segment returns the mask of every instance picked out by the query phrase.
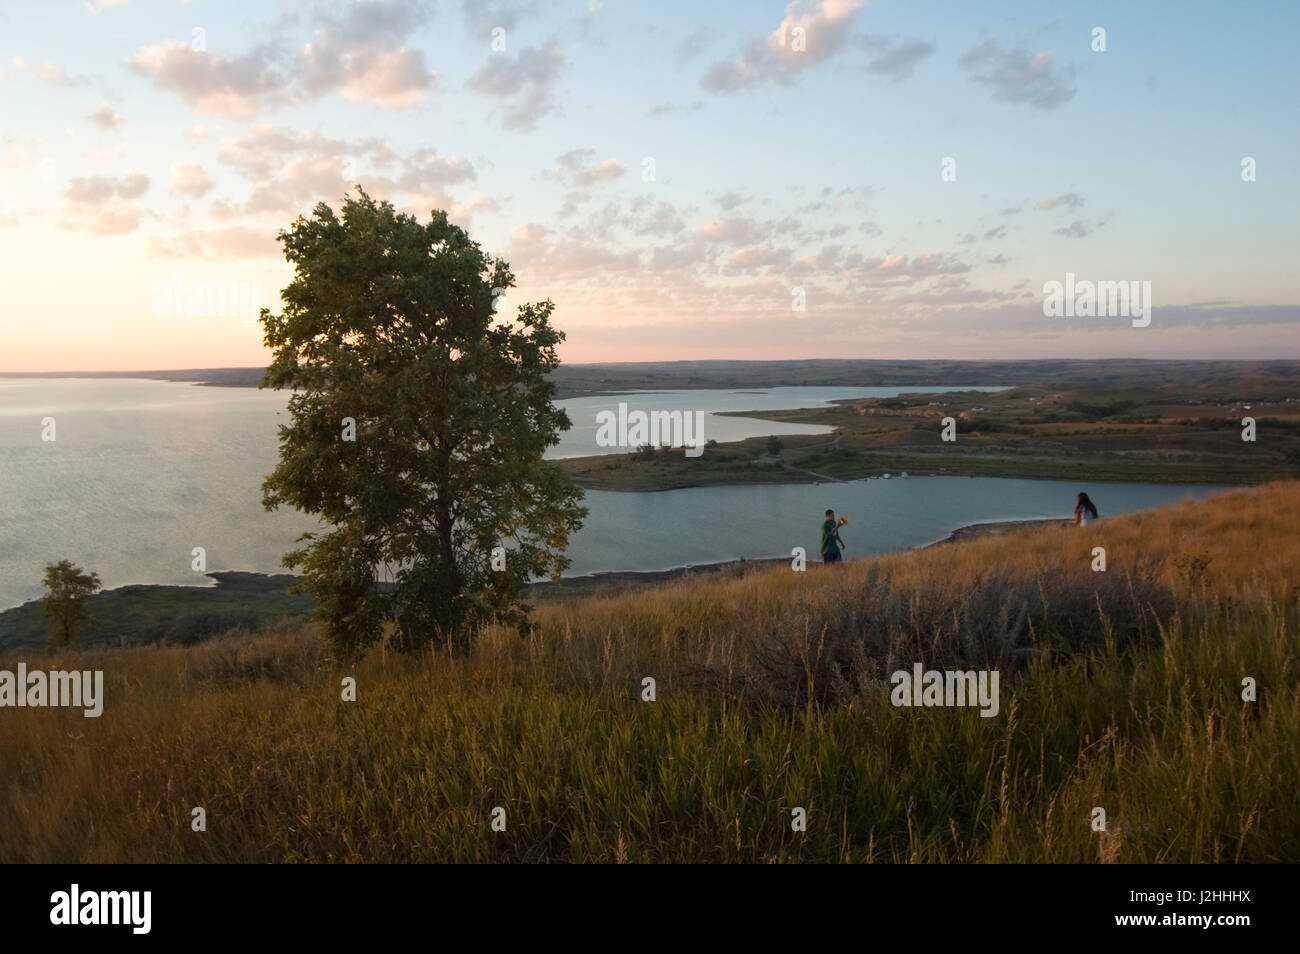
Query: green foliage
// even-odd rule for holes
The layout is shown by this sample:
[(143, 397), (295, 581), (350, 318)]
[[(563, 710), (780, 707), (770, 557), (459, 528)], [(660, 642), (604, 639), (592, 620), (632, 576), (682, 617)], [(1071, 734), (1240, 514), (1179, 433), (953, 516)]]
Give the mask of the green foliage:
[[(541, 459), (571, 422), (552, 402), (554, 387), (546, 377), (559, 363), (555, 348), (564, 335), (551, 326), (551, 301), (519, 305), (513, 321), (496, 314), (496, 296), (515, 284), (506, 262), (490, 258), (439, 210), (425, 224), (359, 192), (344, 201), (340, 216), (323, 203), (279, 236), (296, 276), (283, 293), (284, 314), (262, 313), (266, 344), (275, 352), (262, 386), (294, 389), (288, 405), (292, 423), (280, 428), (280, 463), (264, 483), (264, 506), (290, 505), (318, 516), (333, 529), (302, 536), (307, 545), (285, 556), (284, 565), (303, 568), (303, 587), (316, 598), (328, 641), (338, 655), (352, 660), (380, 638), (390, 622), (392, 646), (410, 652), (437, 640), (463, 643), (484, 620), (524, 623), (529, 608), (519, 598), (531, 576), (558, 576), (568, 564), (562, 551), (587, 512), (577, 504), (581, 494), (562, 470)], [(398, 567), (391, 587), (376, 586), (376, 569)], [(501, 544), (508, 552), (504, 570), (492, 569), (491, 550)]]
[(52, 619), (53, 625), (50, 635), (50, 647), (55, 648), (73, 645), (79, 626), (92, 621), (86, 603), (90, 596), (100, 589), (100, 581), (97, 574), (84, 572), (66, 559), (46, 565), (43, 582), (48, 592), (40, 601), (41, 607)]
[(767, 440), (766, 445), (766, 450), (769, 455), (779, 455), (784, 448), (784, 443), (780, 437), (775, 435), (770, 435)]

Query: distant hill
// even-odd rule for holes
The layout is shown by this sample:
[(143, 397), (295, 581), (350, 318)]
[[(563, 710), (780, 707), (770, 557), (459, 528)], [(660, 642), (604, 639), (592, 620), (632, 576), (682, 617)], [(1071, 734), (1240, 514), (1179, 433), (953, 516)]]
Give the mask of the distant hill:
[[(1126, 359), (932, 360), (815, 359), (779, 361), (740, 361), (718, 360), (586, 364), (564, 364), (553, 373), (559, 398), (648, 389), (729, 389), (795, 386), (873, 387), (1049, 384), (1059, 388), (1159, 386), (1197, 380), (1248, 393), (1251, 389), (1280, 387), (1294, 392), (1300, 385), (1300, 361), (1166, 361)], [(38, 374), (2, 374), (7, 377), (145, 378), (223, 387), (257, 387), (264, 373), (263, 367), (119, 372), (46, 372)]]

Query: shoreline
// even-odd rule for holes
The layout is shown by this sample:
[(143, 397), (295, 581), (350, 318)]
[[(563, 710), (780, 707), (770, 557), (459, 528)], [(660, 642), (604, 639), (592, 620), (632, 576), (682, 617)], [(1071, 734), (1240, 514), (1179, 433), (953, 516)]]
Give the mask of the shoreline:
[(1023, 529), (1057, 526), (1064, 528), (1074, 526), (1068, 518), (1035, 518), (1020, 520), (998, 521), (973, 524), (957, 528), (946, 538), (914, 549), (925, 549), (994, 536)]
[[(720, 562), (691, 564), (655, 570), (605, 570), (564, 578), (559, 582), (540, 580), (527, 584), (529, 591), (537, 595), (566, 591), (571, 595), (584, 595), (603, 588), (654, 585), (688, 577), (788, 563), (789, 556), (740, 558)], [(301, 575), (240, 570), (220, 570), (203, 574), (209, 582), (200, 584), (132, 583), (103, 589), (91, 597), (91, 606), (106, 599), (154, 595), (211, 595), (259, 598), (284, 596), (287, 587), (301, 580)], [(1057, 524), (1065, 526), (1070, 522), (1063, 518), (1039, 518), (1024, 520), (997, 521), (972, 524), (957, 528), (945, 538), (916, 546), (873, 554), (871, 558), (890, 553), (901, 553), (991, 536), (1024, 528)], [(0, 609), (0, 641), (6, 633), (5, 618), (13, 613), (38, 611), (39, 598)], [(810, 557), (809, 563), (820, 562)]]
[[(582, 483), (575, 479), (575, 483), (581, 490), (615, 493), (656, 493), (699, 488), (768, 486), (851, 483), (869, 480), (905, 480), (922, 477), (939, 477), (959, 479), (1029, 480), (1063, 482), (1071, 481), (1104, 484), (1151, 484), (1156, 485), (1183, 484), (1191, 486), (1226, 487), (1233, 489), (1261, 486), (1279, 479), (1272, 477), (1255, 482), (1239, 482), (1229, 478), (1200, 479), (1181, 477), (1176, 474), (1138, 479), (1130, 477), (1088, 477), (1014, 474), (975, 474), (908, 470), (906, 478), (888, 470), (892, 477), (886, 478), (879, 474), (866, 474), (854, 477), (797, 478), (798, 470), (784, 471), (780, 480), (756, 480), (746, 481), (683, 483), (670, 486), (657, 486), (634, 484), (615, 488)], [(556, 461), (579, 460), (598, 460), (602, 456), (614, 457), (618, 455), (597, 455), (586, 458), (563, 458)]]

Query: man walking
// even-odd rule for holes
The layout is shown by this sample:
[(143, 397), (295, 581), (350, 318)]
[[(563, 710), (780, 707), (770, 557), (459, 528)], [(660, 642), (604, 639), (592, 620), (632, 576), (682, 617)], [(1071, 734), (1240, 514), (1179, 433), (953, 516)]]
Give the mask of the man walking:
[(824, 564), (836, 563), (841, 561), (841, 550), (846, 546), (839, 537), (838, 531), (840, 524), (836, 522), (833, 510), (829, 509), (825, 513), (825, 520), (822, 526), (821, 547), (821, 553)]

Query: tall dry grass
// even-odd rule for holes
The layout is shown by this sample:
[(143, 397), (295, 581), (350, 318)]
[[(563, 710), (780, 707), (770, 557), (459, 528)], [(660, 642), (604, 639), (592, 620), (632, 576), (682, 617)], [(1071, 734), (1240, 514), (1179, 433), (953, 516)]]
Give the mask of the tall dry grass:
[[(371, 656), (357, 668), (358, 702), (340, 702), (340, 673), (304, 627), (235, 634), (197, 646), (49, 656), (28, 665), (105, 669), (107, 702), (99, 720), (59, 710), (0, 710), (0, 861), (620, 861), (1269, 862), (1300, 858), (1300, 699), (1296, 633), (1300, 576), (1300, 484), (1275, 484), (1066, 530), (1051, 528), (799, 573), (781, 567), (538, 608), (534, 635), (489, 628), (470, 655)], [(974, 709), (894, 708), (888, 701), (888, 674), (917, 660), (934, 667), (999, 668), (1002, 711), (990, 720)], [(207, 832), (190, 830), (193, 806), (207, 809)], [(658, 701), (641, 702), (642, 678), (656, 678)], [(790, 830), (795, 805), (808, 810), (807, 832)], [(1258, 680), (1258, 702), (1240, 699), (1246, 676)], [(495, 806), (506, 808), (506, 832), (488, 827)], [(1092, 571), (1094, 546), (1106, 547), (1107, 571)], [(1096, 806), (1106, 809), (1107, 832), (1089, 827)]]

